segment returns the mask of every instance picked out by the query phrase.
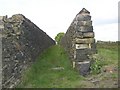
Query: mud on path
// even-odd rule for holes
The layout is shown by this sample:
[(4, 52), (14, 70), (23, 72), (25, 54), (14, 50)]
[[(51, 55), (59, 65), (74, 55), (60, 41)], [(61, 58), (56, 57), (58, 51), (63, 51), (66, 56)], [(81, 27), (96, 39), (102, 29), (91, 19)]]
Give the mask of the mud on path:
[[(102, 68), (102, 72), (101, 73), (96, 75), (92, 75), (86, 76), (85, 80), (83, 81), (82, 82), (83, 86), (82, 84), (83, 88), (118, 88), (118, 71), (117, 67), (110, 65), (107, 66), (105, 66)], [(80, 87), (78, 86), (77, 88), (81, 88), (81, 85)]]

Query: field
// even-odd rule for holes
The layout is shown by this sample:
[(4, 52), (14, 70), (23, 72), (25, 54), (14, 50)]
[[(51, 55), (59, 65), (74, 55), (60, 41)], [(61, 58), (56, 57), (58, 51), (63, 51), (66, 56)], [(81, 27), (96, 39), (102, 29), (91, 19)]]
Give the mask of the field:
[[(116, 43), (103, 43), (105, 44), (100, 43), (98, 45), (97, 43), (98, 55), (97, 57), (101, 66), (100, 71), (97, 75), (97, 73), (92, 73), (89, 75), (85, 77), (81, 76), (77, 71), (72, 68), (70, 61), (67, 54), (66, 53), (63, 48), (58, 45), (53, 46), (46, 50), (39, 56), (34, 64), (30, 67), (26, 71), (22, 77), (22, 82), (16, 87), (19, 88), (113, 88), (118, 87), (118, 47)], [(98, 69), (96, 68), (95, 68), (96, 70)]]

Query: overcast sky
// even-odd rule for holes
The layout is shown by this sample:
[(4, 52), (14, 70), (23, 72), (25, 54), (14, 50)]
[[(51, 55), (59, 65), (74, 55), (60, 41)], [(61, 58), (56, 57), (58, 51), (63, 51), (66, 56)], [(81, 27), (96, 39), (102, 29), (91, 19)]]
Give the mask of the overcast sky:
[(41, 29), (47, 33), (48, 35), (54, 39), (57, 33), (62, 32), (66, 32), (68, 28), (72, 22), (76, 15), (82, 8), (86, 8), (91, 13), (95, 35), (96, 40), (111, 41), (117, 41), (118, 39), (118, 1), (120, 0), (0, 0), (0, 14), (1, 16), (8, 15), (8, 17), (10, 17), (14, 14), (22, 14), (33, 22)]

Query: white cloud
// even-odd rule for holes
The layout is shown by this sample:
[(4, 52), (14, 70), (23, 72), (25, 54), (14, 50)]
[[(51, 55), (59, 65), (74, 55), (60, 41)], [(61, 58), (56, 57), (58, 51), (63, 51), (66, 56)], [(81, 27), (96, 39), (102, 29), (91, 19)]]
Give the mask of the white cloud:
[[(113, 25), (111, 25), (117, 22), (118, 12), (117, 7), (118, 9), (118, 0), (80, 0), (1, 0), (0, 7), (1, 16), (2, 15), (6, 15), (10, 16), (14, 14), (20, 13), (24, 15), (29, 19), (32, 21), (49, 35), (53, 38), (55, 37), (57, 33), (62, 32), (66, 32), (73, 19), (74, 19), (77, 13), (84, 7), (90, 11), (91, 13), (92, 18), (93, 22), (93, 26), (95, 26), (96, 38), (103, 40), (105, 39), (107, 40), (111, 38), (112, 37), (114, 38), (112, 32), (113, 32), (112, 28), (117, 26)], [(111, 33), (107, 35), (102, 35), (105, 37), (101, 37), (102, 34), (105, 34), (99, 29), (103, 29), (102, 30), (106, 27)], [(118, 33), (117, 32), (117, 28), (114, 28), (114, 32)], [(116, 39), (116, 38), (114, 39), (115, 41)], [(105, 25), (108, 24), (110, 25)], [(105, 31), (107, 31), (106, 29)], [(112, 38), (111, 40), (113, 40)]]
[(94, 28), (95, 36), (96, 40), (110, 41), (117, 41), (118, 39), (118, 24), (116, 23), (112, 24), (108, 24), (96, 26)]

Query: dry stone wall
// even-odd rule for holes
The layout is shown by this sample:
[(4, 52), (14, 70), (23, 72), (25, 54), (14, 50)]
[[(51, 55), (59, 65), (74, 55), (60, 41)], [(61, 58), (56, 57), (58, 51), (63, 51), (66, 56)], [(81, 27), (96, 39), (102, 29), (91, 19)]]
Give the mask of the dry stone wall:
[(0, 37), (2, 40), (2, 75), (2, 87), (5, 88), (11, 88), (16, 86), (20, 80), (22, 72), (30, 65), (31, 65), (42, 51), (51, 46), (55, 44), (55, 41), (53, 40), (44, 32), (28, 19), (24, 16), (20, 14), (16, 14), (9, 18), (7, 18), (7, 16), (0, 17)]
[(73, 63), (73, 68), (75, 68), (79, 71), (81, 75), (87, 75), (89, 73), (90, 69), (90, 67), (92, 60), (91, 58), (93, 54), (96, 54), (97, 50), (96, 51), (96, 46), (94, 36), (95, 36), (93, 30), (92, 22), (91, 19), (90, 12), (84, 8), (76, 15), (76, 16), (71, 24), (63, 38), (62, 37), (61, 44), (65, 49), (68, 53), (72, 63)]

